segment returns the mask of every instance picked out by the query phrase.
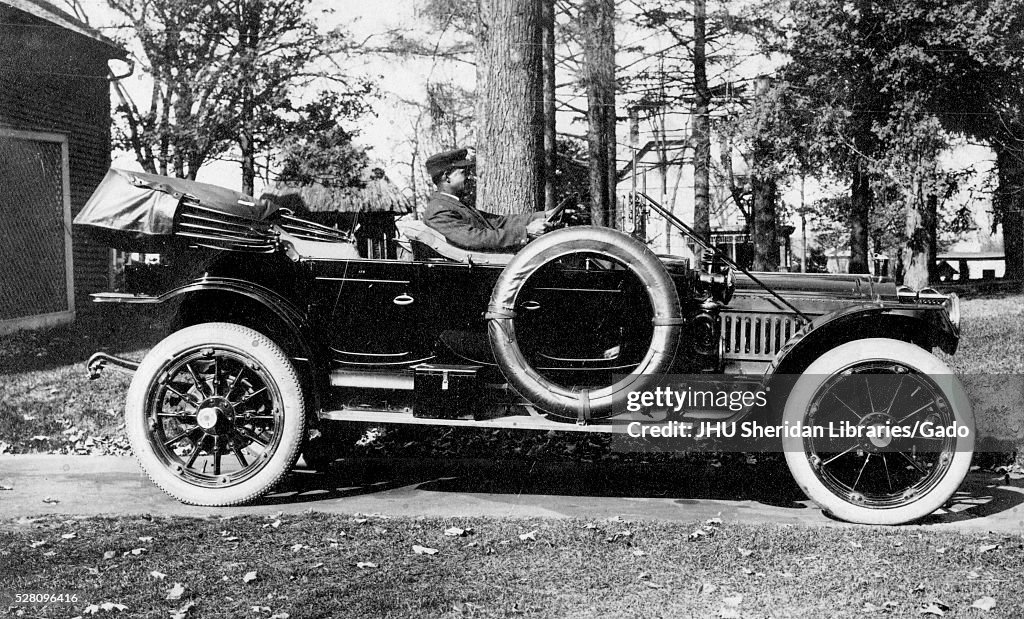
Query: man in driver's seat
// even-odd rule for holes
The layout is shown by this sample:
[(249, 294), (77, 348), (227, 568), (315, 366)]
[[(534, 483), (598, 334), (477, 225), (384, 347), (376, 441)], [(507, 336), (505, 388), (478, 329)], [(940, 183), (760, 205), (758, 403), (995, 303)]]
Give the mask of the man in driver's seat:
[(424, 212), (423, 220), (425, 224), (443, 234), (450, 244), (467, 250), (512, 253), (523, 247), (528, 241), (544, 233), (546, 225), (546, 212), (509, 215), (496, 215), (477, 210), (474, 206), (461, 202), (467, 193), (467, 181), (469, 173), (475, 164), (471, 149), (460, 148), (436, 154), (428, 158), (425, 164), (427, 171), (436, 187), (436, 191), (430, 198)]

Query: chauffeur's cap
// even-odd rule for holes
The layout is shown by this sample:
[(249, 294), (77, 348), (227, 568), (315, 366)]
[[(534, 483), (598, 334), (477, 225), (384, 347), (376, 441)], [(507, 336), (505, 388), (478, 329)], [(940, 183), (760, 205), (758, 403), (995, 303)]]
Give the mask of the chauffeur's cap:
[(475, 165), (475, 154), (472, 148), (458, 148), (433, 155), (426, 160), (425, 164), (428, 174), (431, 179), (437, 179), (437, 177), (454, 168), (460, 168), (471, 167)]

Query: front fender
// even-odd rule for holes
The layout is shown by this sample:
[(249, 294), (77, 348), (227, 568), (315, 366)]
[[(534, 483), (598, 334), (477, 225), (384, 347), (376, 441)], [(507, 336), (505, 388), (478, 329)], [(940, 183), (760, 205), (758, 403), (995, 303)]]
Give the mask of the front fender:
[(936, 346), (950, 354), (955, 353), (960, 338), (941, 307), (885, 305), (873, 303), (855, 305), (818, 317), (795, 334), (780, 350), (773, 359), (766, 374), (793, 374), (801, 372), (815, 359), (826, 351), (847, 342), (872, 337), (886, 337), (914, 343), (927, 351)]

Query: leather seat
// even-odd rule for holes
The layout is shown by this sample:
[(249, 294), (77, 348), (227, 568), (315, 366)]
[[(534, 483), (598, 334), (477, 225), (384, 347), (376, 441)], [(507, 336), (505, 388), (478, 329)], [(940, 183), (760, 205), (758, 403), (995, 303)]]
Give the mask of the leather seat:
[(413, 219), (410, 215), (397, 219), (395, 223), (400, 236), (409, 242), (413, 253), (414, 259), (418, 261), (441, 260), (449, 260), (469, 264), (506, 266), (514, 255), (510, 254), (492, 253), (466, 250), (450, 244), (441, 233), (431, 228), (420, 220)]

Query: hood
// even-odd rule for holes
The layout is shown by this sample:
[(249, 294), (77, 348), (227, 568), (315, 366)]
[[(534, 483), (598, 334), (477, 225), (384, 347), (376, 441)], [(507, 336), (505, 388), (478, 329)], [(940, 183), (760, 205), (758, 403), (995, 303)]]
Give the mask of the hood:
[[(754, 276), (780, 294), (806, 295), (811, 294), (823, 294), (833, 297), (860, 299), (875, 299), (880, 298), (897, 299), (897, 286), (891, 278), (876, 277), (868, 275), (840, 274), (755, 272)], [(741, 273), (736, 272), (736, 292), (762, 290), (755, 282)]]

